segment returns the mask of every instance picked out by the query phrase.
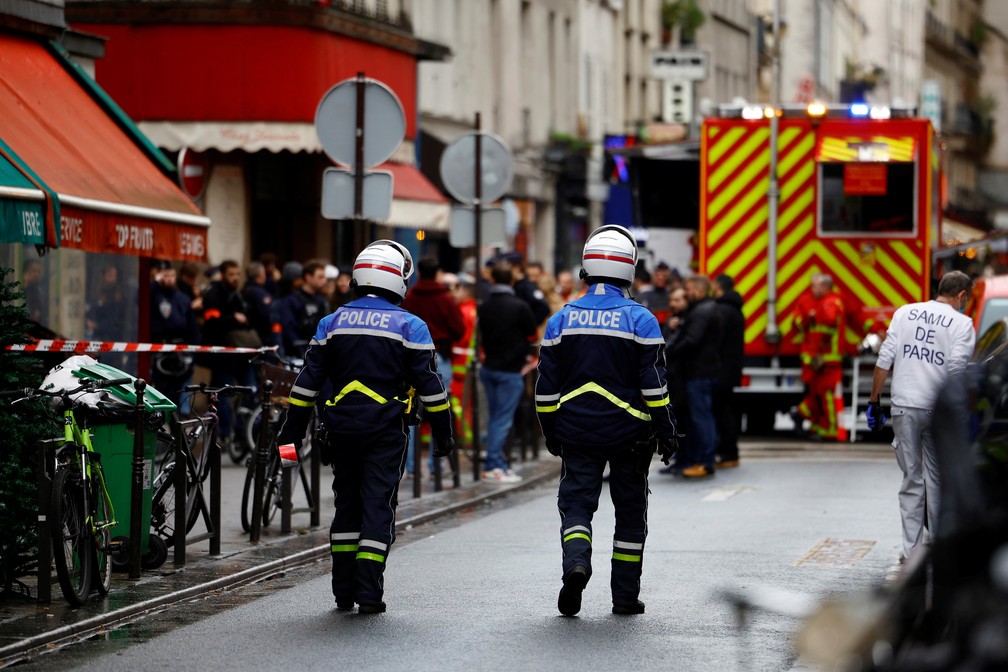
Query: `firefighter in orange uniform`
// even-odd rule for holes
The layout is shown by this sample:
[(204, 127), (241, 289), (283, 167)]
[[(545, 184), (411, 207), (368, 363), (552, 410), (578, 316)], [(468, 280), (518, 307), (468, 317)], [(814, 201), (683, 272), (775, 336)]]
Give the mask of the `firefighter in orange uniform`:
[(832, 278), (828, 274), (816, 273), (811, 279), (811, 291), (800, 299), (794, 323), (800, 333), (801, 345), (802, 379), (806, 386), (806, 395), (799, 405), (791, 410), (797, 431), (801, 434), (804, 419), (810, 421), (810, 438), (821, 440), (836, 440), (838, 431), (837, 405), (835, 395), (842, 378), (843, 341), (846, 328), (846, 319), (843, 303), (839, 294), (834, 290)]
[(472, 410), (465, 394), (467, 378), (475, 352), (476, 298), (476, 279), (470, 274), (462, 273), (457, 276), (458, 280), (454, 293), (462, 314), (465, 331), (462, 337), (453, 344), (451, 361), (452, 367), (451, 400), (453, 414), (457, 423), (457, 435), (462, 436), (468, 446), (472, 440)]

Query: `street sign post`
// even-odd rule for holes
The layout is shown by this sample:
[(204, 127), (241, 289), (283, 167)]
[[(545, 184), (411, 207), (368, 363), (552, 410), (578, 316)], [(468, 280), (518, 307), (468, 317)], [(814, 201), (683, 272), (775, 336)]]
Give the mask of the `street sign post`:
[[(459, 248), (474, 246), (476, 241), (475, 207), (456, 205), (451, 208), (449, 240), (451, 246)], [(506, 242), (506, 217), (504, 209), (499, 207), (481, 208), (480, 227), (481, 245), (503, 246)]]
[(708, 77), (708, 55), (704, 52), (694, 51), (688, 52), (656, 51), (651, 54), (651, 73), (654, 78), (687, 81), (705, 81)]
[[(329, 168), (324, 171), (322, 202), (322, 216), (328, 219), (353, 219), (357, 214), (354, 209), (353, 195), (355, 183), (354, 173), (341, 168)], [(393, 186), (393, 174), (388, 171), (368, 171), (363, 174), (361, 201), (359, 216), (366, 220), (385, 221), (389, 219), (390, 215)]]
[[(380, 164), (392, 156), (401, 143), (405, 134), (405, 117), (401, 103), (388, 86), (376, 80), (366, 78), (362, 72), (355, 78), (342, 81), (329, 90), (320, 101), (316, 114), (315, 126), (324, 151), (334, 161), (349, 167), (349, 171), (336, 168), (326, 169), (323, 178), (322, 213), (326, 218), (383, 221), (389, 218), (393, 186), (391, 173), (383, 171), (366, 171), (369, 167)], [(355, 247), (362, 248), (366, 242), (363, 229), (359, 226), (354, 231)], [(375, 129), (370, 133), (365, 133), (365, 128)]]
[[(485, 132), (472, 132), (456, 138), (445, 150), (440, 161), (440, 173), (445, 187), (451, 195), (461, 202), (471, 205), (481, 202), (492, 202), (502, 197), (510, 187), (512, 176), (512, 162), (510, 149), (499, 136)], [(477, 160), (482, 179), (476, 178)]]

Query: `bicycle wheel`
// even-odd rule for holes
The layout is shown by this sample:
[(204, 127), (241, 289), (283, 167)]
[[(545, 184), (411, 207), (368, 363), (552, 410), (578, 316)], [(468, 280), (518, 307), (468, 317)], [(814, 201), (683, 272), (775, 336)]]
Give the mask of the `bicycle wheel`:
[[(174, 544), (176, 499), (174, 481), (174, 470), (177, 464), (173, 461), (164, 468), (155, 481), (151, 507), (151, 528), (160, 537), (170, 544)], [(195, 483), (187, 482), (186, 523), (186, 533), (194, 527), (199, 515), (195, 497), (197, 488)]]
[(246, 476), (242, 495), (241, 512), (241, 522), (243, 530), (247, 533), (251, 532), (252, 528), (251, 522), (254, 497), (255, 463), (254, 457), (249, 457), (246, 462)]
[[(106, 595), (110, 589), (113, 565), (110, 549), (110, 545), (112, 537), (112, 528), (106, 524), (111, 522), (111, 516), (106, 499), (101, 493), (99, 476), (95, 475), (95, 485), (92, 489), (96, 500), (93, 517), (95, 526), (101, 527), (94, 538), (94, 572), (92, 578), (92, 587), (102, 596)], [(96, 468), (93, 464), (92, 469)]]
[(94, 550), (85, 507), (84, 481), (79, 470), (68, 465), (58, 469), (54, 478), (50, 511), (51, 532), (56, 570), (62, 593), (71, 606), (81, 606), (86, 602), (90, 591), (93, 568)]

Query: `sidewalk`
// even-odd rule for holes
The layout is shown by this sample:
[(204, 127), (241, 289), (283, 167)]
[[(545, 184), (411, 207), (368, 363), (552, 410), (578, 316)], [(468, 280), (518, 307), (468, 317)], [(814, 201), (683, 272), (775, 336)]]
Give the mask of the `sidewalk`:
[[(225, 456), (222, 471), (221, 506), (221, 556), (210, 557), (208, 540), (187, 546), (185, 566), (178, 568), (173, 565), (173, 550), (161, 569), (143, 572), (139, 579), (131, 581), (126, 573), (113, 575), (112, 588), (105, 600), (92, 593), (92, 602), (75, 610), (66, 605), (53, 574), (52, 603), (44, 606), (31, 599), (0, 601), (0, 668), (11, 664), (37, 651), (106, 630), (118, 623), (196, 596), (253, 582), (329, 555), (328, 532), (333, 513), (330, 469), (322, 467), (320, 527), (309, 528), (310, 513), (295, 513), (292, 517), (292, 534), (281, 536), (279, 515), (262, 532), (260, 543), (253, 545), (241, 527), (239, 514), (246, 470), (242, 465), (233, 465)], [(467, 460), (461, 460), (463, 469), (460, 488), (454, 489), (450, 479), (443, 479), (444, 490), (434, 493), (431, 478), (424, 480), (422, 497), (413, 499), (411, 478), (401, 482), (396, 529), (404, 530), (448, 514), (469, 509), (482, 502), (557, 478), (561, 462), (542, 450), (539, 459), (514, 466), (524, 480), (514, 484), (473, 483), (471, 468), (466, 471)], [(294, 509), (307, 505), (299, 484), (293, 498)], [(200, 520), (191, 535), (206, 531)]]

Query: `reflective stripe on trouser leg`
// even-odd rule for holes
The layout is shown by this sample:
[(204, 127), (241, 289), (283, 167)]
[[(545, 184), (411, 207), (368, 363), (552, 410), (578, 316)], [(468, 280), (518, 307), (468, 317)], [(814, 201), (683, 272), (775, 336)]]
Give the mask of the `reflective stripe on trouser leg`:
[(356, 598), (358, 603), (376, 603), (382, 601), (384, 589), (383, 576), (387, 558), (395, 536), (395, 514), (398, 484), (405, 457), (408, 433), (401, 425), (394, 431), (386, 431), (371, 437), (361, 455), (361, 483), (360, 490), (362, 515), (361, 538), (356, 556)]
[(341, 600), (352, 599), (354, 592), (355, 558), (358, 551), (359, 532), (336, 532), (332, 531), (330, 535), (332, 560), (333, 564), (332, 581), (333, 594)]
[(643, 554), (647, 531), (647, 508), (648, 492), (647, 473), (641, 469), (634, 456), (623, 453), (610, 461), (610, 492), (616, 513), (611, 574), (611, 587), (613, 602), (623, 604), (632, 603), (639, 597)]
[(332, 486), (335, 507), (333, 519), (330, 529), (332, 558), (332, 586), (333, 594), (337, 599), (344, 600), (353, 599), (355, 592), (356, 563), (355, 558), (360, 534), (362, 518), (360, 496), (360, 460), (355, 451), (338, 451), (333, 460), (333, 482)]
[(591, 575), (592, 533), (592, 518), (597, 508), (602, 486), (602, 477), (607, 458), (598, 450), (586, 448), (565, 448), (560, 482), (558, 490), (558, 508), (561, 518), (560, 534), (563, 557), (562, 566), (564, 574), (576, 565), (584, 566)]

